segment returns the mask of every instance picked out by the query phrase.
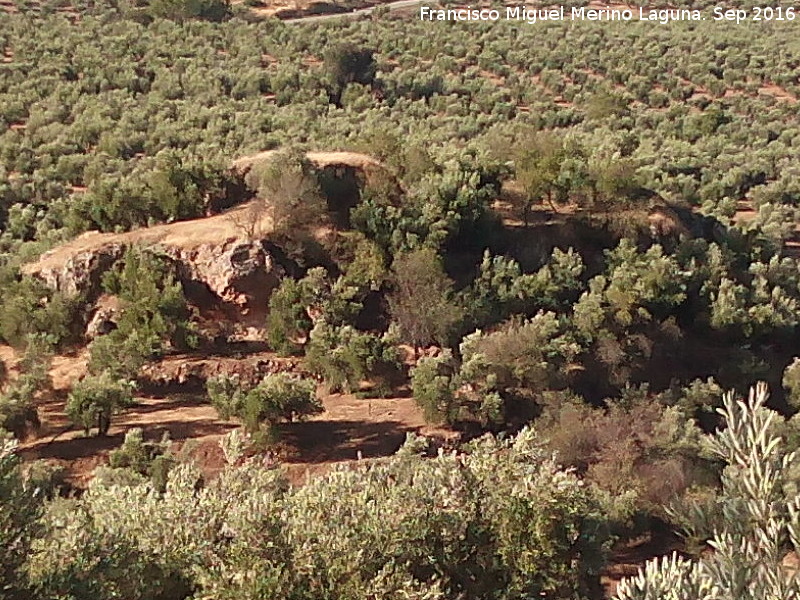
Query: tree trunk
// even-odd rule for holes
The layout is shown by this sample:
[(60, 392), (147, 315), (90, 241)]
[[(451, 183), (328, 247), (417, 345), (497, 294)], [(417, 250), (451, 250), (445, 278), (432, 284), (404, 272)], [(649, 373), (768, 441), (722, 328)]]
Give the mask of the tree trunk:
[(106, 436), (110, 428), (110, 415), (102, 411), (98, 416), (98, 436)]
[(558, 210), (554, 202), (553, 203), (552, 191), (548, 191), (547, 195), (547, 199), (549, 204), (551, 207), (554, 213), (558, 213)]

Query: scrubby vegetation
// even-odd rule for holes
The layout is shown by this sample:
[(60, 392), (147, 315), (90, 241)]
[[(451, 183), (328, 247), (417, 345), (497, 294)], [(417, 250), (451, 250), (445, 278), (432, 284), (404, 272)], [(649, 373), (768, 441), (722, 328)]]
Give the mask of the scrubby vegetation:
[[(795, 23), (753, 23), (733, 28), (710, 22), (642, 23), (425, 23), (388, 15), (307, 25), (255, 20), (228, 2), (157, 1), (147, 3), (17, 4), (0, 14), (0, 336), (22, 358), (9, 362), (0, 386), (0, 598), (426, 598), (600, 598), (599, 573), (613, 545), (681, 530), (686, 557), (653, 564), (619, 591), (622, 598), (702, 597), (701, 588), (732, 598), (790, 597), (779, 563), (797, 544), (794, 451), (800, 449), (800, 264), (797, 251), (798, 56)], [(114, 416), (132, 405), (148, 368), (178, 352), (243, 357), (250, 344), (292, 361), (293, 374), (276, 371), (250, 379), (220, 370), (197, 387), (194, 372), (178, 383), (248, 432), (224, 438), (227, 466), (213, 479), (139, 430), (131, 430), (80, 498), (59, 498), (45, 475), (25, 474), (9, 437), (29, 438), (41, 422), (37, 405), (49, 391), (48, 364), (53, 353), (87, 353), (87, 373), (64, 392), (64, 412), (85, 433), (111, 434)], [(324, 393), (354, 394), (354, 400), (411, 395), (427, 422), (460, 435), (446, 453), (412, 436), (396, 456), (338, 468), (295, 487), (260, 453), (296, 420), (321, 418)], [(230, 209), (236, 243), (270, 261), (241, 295), (218, 296), (172, 253), (154, 246), (110, 243), (101, 256), (71, 260), (81, 286), (25, 268), (45, 252), (92, 229), (113, 234), (214, 215)], [(240, 316), (250, 338), (242, 344), (219, 323)], [(764, 387), (745, 404), (733, 400), (760, 379), (773, 389), (768, 409)], [(312, 152), (363, 152), (327, 166)], [(251, 166), (232, 168), (233, 159), (260, 153)], [(113, 318), (95, 320), (105, 305), (113, 306)]]
[(209, 398), (221, 417), (228, 419), (235, 417), (241, 420), (246, 430), (252, 434), (261, 433), (269, 437), (274, 435), (274, 427), (282, 420), (291, 420), (300, 419), (323, 411), (315, 392), (316, 385), (314, 381), (281, 373), (277, 373), (266, 377), (255, 385), (248, 385), (241, 382), (238, 376), (222, 376), (208, 380), (207, 387)]

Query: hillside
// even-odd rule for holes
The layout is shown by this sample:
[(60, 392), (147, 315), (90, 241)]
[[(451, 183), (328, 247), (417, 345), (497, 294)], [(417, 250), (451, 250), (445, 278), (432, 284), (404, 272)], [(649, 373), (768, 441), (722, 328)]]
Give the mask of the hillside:
[[(798, 19), (787, 3), (766, 8), (741, 0), (728, 7), (741, 22), (717, 20), (711, 0), (681, 0), (669, 8), (697, 11), (701, 20), (420, 20), (416, 4), (228, 2), (224, 0), (11, 0), (0, 14), (0, 600), (217, 600), (410, 598), (416, 600), (552, 599), (699, 600), (706, 589), (735, 600), (793, 597), (800, 523), (796, 457), (800, 444), (800, 176), (795, 157), (800, 138)], [(570, 0), (563, 8), (605, 9), (596, 2)]]

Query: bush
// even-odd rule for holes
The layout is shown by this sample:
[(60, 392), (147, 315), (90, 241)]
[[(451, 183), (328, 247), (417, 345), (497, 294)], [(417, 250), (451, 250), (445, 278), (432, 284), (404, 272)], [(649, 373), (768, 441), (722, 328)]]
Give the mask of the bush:
[(0, 439), (0, 598), (11, 600), (29, 597), (28, 580), (25, 565), (28, 559), (32, 541), (39, 532), (37, 521), (41, 511), (41, 497), (36, 492), (36, 488), (24, 481), (20, 467), (20, 460), (15, 452), (16, 442)]
[[(127, 471), (131, 473), (150, 478), (157, 490), (163, 491), (169, 470), (176, 462), (170, 451), (171, 443), (168, 432), (165, 432), (160, 442), (144, 441), (142, 428), (133, 428), (126, 433), (123, 445), (109, 453), (109, 465), (112, 470)], [(123, 475), (105, 474), (109, 478), (126, 477)], [(131, 481), (136, 481), (136, 477), (131, 477)]]
[(281, 355), (293, 355), (301, 353), (313, 324), (307, 309), (313, 301), (315, 295), (304, 280), (296, 280), (286, 277), (270, 297), (266, 325), (267, 338), (272, 349)]
[(77, 296), (71, 298), (60, 292), (54, 292), (42, 282), (30, 277), (23, 277), (18, 281), (11, 283), (2, 290), (2, 305), (0, 309), (0, 335), (8, 343), (16, 348), (24, 347), (29, 335), (46, 335), (52, 345), (59, 345), (76, 338), (75, 324), (83, 321), (78, 314), (83, 300)]
[(608, 518), (621, 528), (629, 531), (632, 526), (650, 527), (654, 518), (667, 519), (664, 507), (681, 496), (693, 485), (711, 483), (714, 475), (711, 465), (702, 459), (701, 430), (678, 407), (666, 407), (655, 398), (642, 398), (630, 403), (624, 399), (608, 399), (609, 409), (599, 410), (576, 399), (563, 399), (548, 405), (536, 423), (537, 430), (565, 466), (575, 468), (604, 500)]
[(259, 239), (263, 234), (259, 225), (265, 216), (269, 218), (271, 237), (289, 245), (290, 252), (300, 243), (304, 242), (304, 236), (324, 224), (327, 216), (328, 206), (323, 195), (313, 166), (304, 155), (293, 150), (284, 150), (265, 160), (254, 165), (246, 175), (246, 182), (250, 188), (257, 191), (259, 197), (244, 211), (230, 213), (232, 219), (237, 220), (237, 224), (252, 239)]
[(797, 461), (794, 453), (789, 454), (776, 430), (779, 415), (765, 406), (768, 396), (766, 385), (760, 384), (751, 391), (748, 401), (735, 401), (733, 394), (726, 394), (721, 412), (727, 427), (709, 438), (709, 446), (715, 456), (727, 464), (722, 476), (722, 491), (715, 501), (696, 504), (691, 510), (696, 514), (695, 521), (707, 523), (707, 543), (715, 550), (694, 561), (676, 556), (650, 561), (638, 575), (621, 583), (616, 596), (619, 600), (659, 600), (666, 597), (694, 598), (709, 597), (709, 589), (715, 597), (751, 599), (792, 597), (800, 593), (800, 580), (789, 575), (782, 561), (787, 549), (800, 552), (800, 497), (789, 481), (790, 469)]
[(426, 422), (433, 423), (452, 423), (458, 418), (458, 410), (457, 395), (458, 387), (456, 377), (458, 370), (458, 365), (453, 356), (451, 350), (447, 349), (440, 355), (433, 357), (424, 357), (418, 360), (411, 372), (411, 386), (414, 399), (423, 411)]
[(449, 342), (455, 326), (461, 319), (462, 311), (453, 299), (453, 283), (444, 272), (441, 259), (433, 249), (425, 248), (397, 256), (394, 262), (393, 291), (389, 297), (389, 308), (393, 321), (397, 324), (401, 339), (417, 349), (435, 342), (442, 346)]
[(185, 349), (197, 343), (189, 321), (190, 313), (180, 282), (176, 278), (173, 267), (166, 257), (161, 256), (146, 248), (130, 247), (113, 269), (106, 272), (103, 277), (103, 288), (107, 293), (118, 296), (121, 302), (121, 309), (116, 330), (110, 334), (120, 342), (133, 335), (137, 336), (142, 356), (149, 358), (157, 356), (165, 349), (166, 344)]
[(190, 318), (190, 313), (181, 284), (177, 281), (170, 264), (163, 258), (146, 249), (131, 247), (112, 270), (106, 272), (103, 277), (103, 286), (106, 292), (119, 297), (121, 310), (116, 329), (105, 336), (97, 338), (91, 345), (90, 370), (94, 373), (110, 372), (123, 379), (135, 377), (139, 369), (145, 362), (161, 355), (168, 347), (185, 349), (196, 346), (197, 340)]
[(148, 11), (152, 16), (180, 21), (194, 18), (213, 21), (222, 21), (230, 15), (230, 3), (226, 0), (150, 0)]
[(376, 63), (371, 50), (356, 47), (351, 44), (342, 43), (330, 48), (326, 53), (324, 59), (325, 68), (328, 74), (333, 90), (334, 101), (338, 103), (345, 86), (351, 83), (356, 83), (368, 85), (373, 82), (376, 71)]
[(284, 279), (279, 287), (270, 298), (266, 327), (268, 340), (275, 351), (281, 354), (299, 354), (310, 340), (309, 336), (315, 321), (325, 319), (329, 324), (337, 326), (353, 322), (363, 306), (360, 301), (364, 287), (358, 282), (351, 283), (347, 277), (340, 277), (332, 283), (327, 278), (327, 271), (321, 267), (316, 267), (309, 270), (301, 280)]
[(51, 356), (50, 346), (44, 336), (40, 335), (29, 335), (26, 339), (27, 347), (24, 354), (18, 364), (19, 374), (17, 378), (7, 384), (0, 395), (0, 429), (13, 433), (17, 438), (22, 439), (31, 429), (36, 430), (40, 426), (40, 422), (35, 402), (40, 395), (50, 387), (50, 377), (48, 372)]
[(375, 384), (379, 394), (386, 394), (392, 385), (398, 382), (403, 371), (398, 351), (391, 339), (366, 332), (362, 332), (349, 325), (339, 326), (331, 326), (324, 320), (320, 320), (310, 334), (310, 339), (306, 352), (305, 362), (310, 371), (323, 377), (333, 391), (358, 391), (362, 381), (370, 380)]
[(82, 426), (87, 436), (93, 427), (97, 427), (98, 435), (103, 436), (107, 434), (111, 424), (111, 417), (120, 410), (133, 404), (133, 398), (132, 394), (133, 384), (127, 381), (120, 381), (107, 370), (98, 375), (89, 375), (77, 383), (70, 392), (68, 398), (66, 406), (66, 412), (73, 424)]
[(241, 381), (238, 375), (228, 376), (224, 375), (208, 379), (207, 392), (213, 405), (223, 419), (239, 418), (249, 433), (265, 432), (269, 434), (280, 421), (287, 420), (291, 421), (322, 412), (323, 408), (321, 403), (316, 397), (316, 386), (315, 381), (283, 373), (269, 374), (255, 386), (248, 386)]
[(64, 466), (43, 460), (34, 460), (25, 465), (23, 471), (23, 477), (27, 486), (35, 490), (44, 497), (50, 499), (63, 493), (68, 489), (68, 485), (65, 479), (67, 472)]
[(191, 465), (178, 465), (171, 473), (163, 495), (145, 483), (126, 488), (96, 484), (67, 510), (54, 511), (46, 518), (47, 534), (37, 544), (31, 570), (49, 597), (83, 597), (80, 586), (94, 585), (107, 597), (143, 598), (156, 586), (184, 581), (197, 597), (231, 600), (238, 598), (378, 598), (403, 597), (426, 600), (540, 597), (564, 598), (596, 594), (608, 534), (592, 494), (574, 475), (560, 470), (529, 429), (504, 442), (489, 438), (474, 442), (467, 453), (426, 458), (419, 455), (422, 444), (412, 438), (396, 456), (358, 468), (336, 467), (331, 473), (310, 479), (306, 485), (290, 489), (277, 469), (264, 468), (259, 457), (232, 468), (240, 456), (228, 455), (229, 464), (216, 479), (199, 486), (200, 472)]

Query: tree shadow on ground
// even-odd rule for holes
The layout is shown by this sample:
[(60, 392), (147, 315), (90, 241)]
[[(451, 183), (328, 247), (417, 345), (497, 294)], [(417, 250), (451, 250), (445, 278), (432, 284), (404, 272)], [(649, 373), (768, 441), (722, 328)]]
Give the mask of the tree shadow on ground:
[(280, 429), (281, 441), (292, 447), (295, 451), (286, 461), (292, 463), (307, 463), (337, 461), (356, 459), (360, 450), (363, 459), (393, 455), (402, 445), (408, 433), (421, 431), (419, 427), (410, 427), (398, 421), (367, 422), (363, 421), (334, 421), (316, 420), (281, 424)]

